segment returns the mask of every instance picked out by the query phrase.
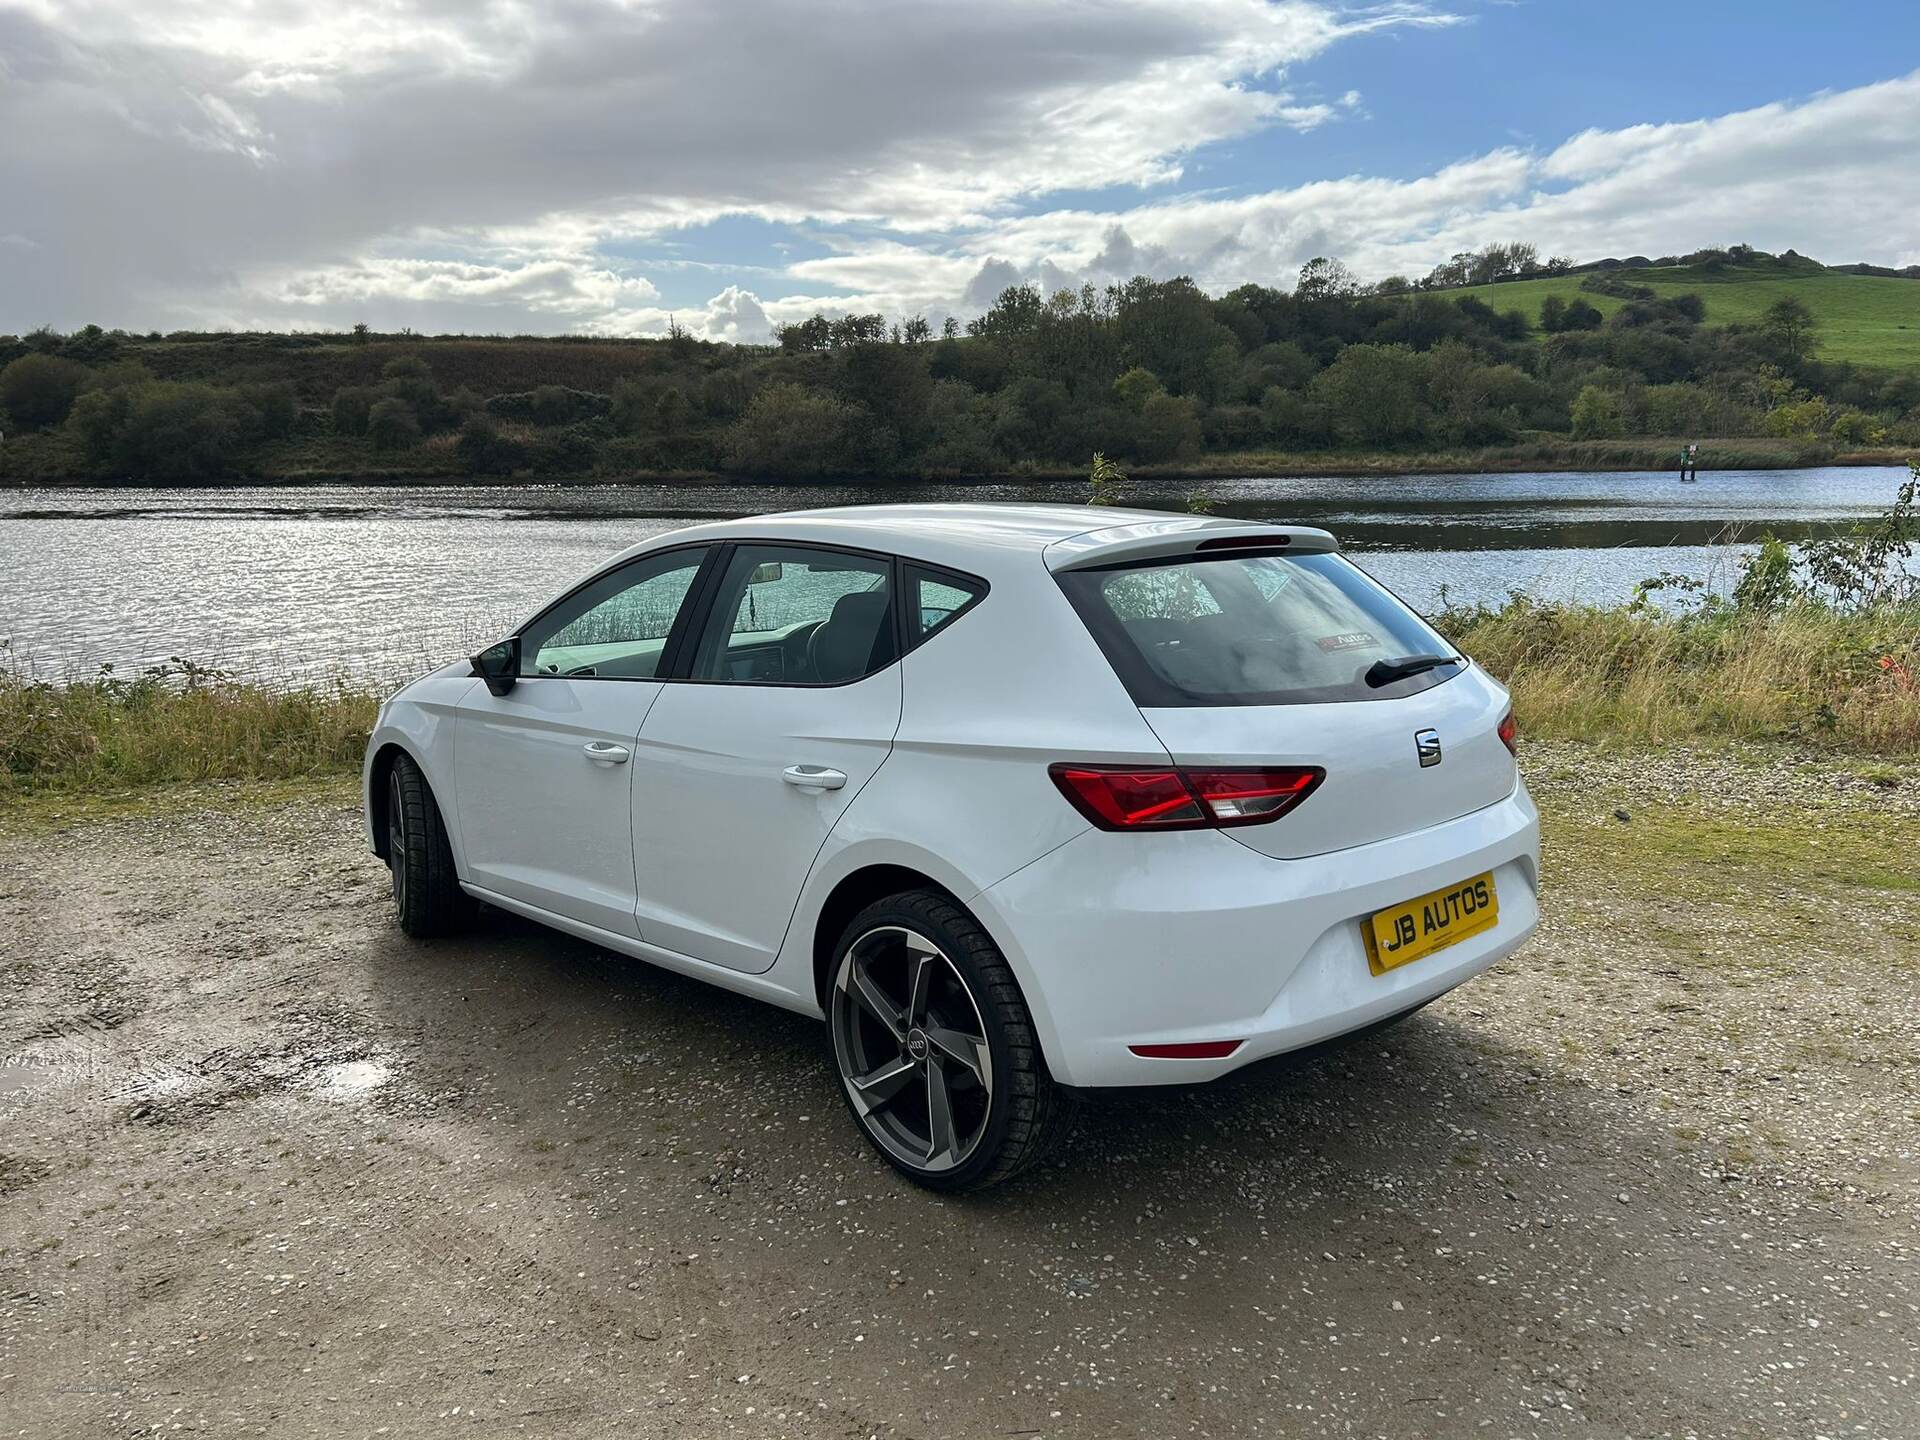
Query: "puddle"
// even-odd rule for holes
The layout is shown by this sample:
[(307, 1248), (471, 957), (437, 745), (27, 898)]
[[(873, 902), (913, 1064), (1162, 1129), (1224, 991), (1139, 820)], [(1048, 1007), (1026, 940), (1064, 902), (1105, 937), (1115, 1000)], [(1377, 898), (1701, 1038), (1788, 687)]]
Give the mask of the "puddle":
[(331, 1064), (318, 1071), (308, 1084), (324, 1098), (347, 1101), (363, 1098), (378, 1090), (392, 1078), (393, 1067), (383, 1060), (357, 1060)]
[(60, 1078), (60, 1072), (53, 1066), (8, 1062), (0, 1064), (0, 1100), (11, 1099), (54, 1083)]

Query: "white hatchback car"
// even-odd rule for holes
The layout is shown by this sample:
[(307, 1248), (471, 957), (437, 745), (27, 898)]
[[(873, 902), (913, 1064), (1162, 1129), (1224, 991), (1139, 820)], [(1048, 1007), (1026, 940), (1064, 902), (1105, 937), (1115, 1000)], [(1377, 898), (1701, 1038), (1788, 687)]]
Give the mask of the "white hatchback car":
[(533, 614), (510, 639), (408, 685), (383, 706), (365, 757), (366, 818), (371, 848), (389, 863), (401, 926), (416, 937), (448, 932), (476, 898), (624, 953), (826, 1020), (841, 1088), (866, 1138), (914, 1181), (942, 1189), (982, 1188), (1030, 1166), (1065, 1130), (1075, 1089), (1206, 1081), (1263, 1058), (1405, 1015), (1512, 953), (1537, 925), (1538, 814), (1518, 776), (1507, 693), (1313, 529), (1110, 509), (962, 504), (822, 510), (695, 526), (628, 549)]

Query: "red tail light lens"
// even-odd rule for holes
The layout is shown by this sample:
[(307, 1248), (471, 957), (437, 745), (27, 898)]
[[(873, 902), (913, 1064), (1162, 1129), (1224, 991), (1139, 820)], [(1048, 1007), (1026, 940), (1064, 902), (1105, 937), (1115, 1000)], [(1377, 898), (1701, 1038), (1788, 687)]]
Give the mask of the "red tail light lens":
[(1056, 765), (1049, 770), (1057, 787), (1094, 825), (1111, 830), (1154, 828), (1192, 828), (1207, 823), (1198, 803), (1176, 770), (1142, 771)]
[(1517, 757), (1517, 728), (1513, 713), (1510, 709), (1498, 725), (1497, 734), (1505, 746)]
[(1062, 793), (1093, 825), (1106, 830), (1187, 829), (1267, 823), (1280, 817), (1311, 793), (1325, 776), (1318, 766), (1222, 770), (1185, 769), (1142, 770), (1120, 767), (1085, 766), (1062, 763), (1051, 766), (1049, 774)]

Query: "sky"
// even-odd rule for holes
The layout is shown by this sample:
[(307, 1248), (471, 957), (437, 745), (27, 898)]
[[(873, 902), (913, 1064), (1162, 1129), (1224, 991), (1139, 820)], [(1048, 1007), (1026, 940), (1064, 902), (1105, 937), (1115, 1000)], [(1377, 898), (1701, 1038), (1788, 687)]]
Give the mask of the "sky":
[(1402, 0), (1357, 6), (1298, 0), (589, 0), (0, 0), (0, 334), (54, 328), (336, 330), (641, 335), (678, 325), (712, 339), (756, 342), (814, 310), (971, 318), (1009, 283), (1056, 287), (1186, 274), (1214, 293), (1250, 281), (1287, 289), (1307, 258), (1335, 255), (1366, 279), (1420, 274), (1453, 252), (1513, 239), (1580, 260), (1745, 243), (1841, 263), (1920, 264), (1920, 4), (1913, 0), (1664, 0)]

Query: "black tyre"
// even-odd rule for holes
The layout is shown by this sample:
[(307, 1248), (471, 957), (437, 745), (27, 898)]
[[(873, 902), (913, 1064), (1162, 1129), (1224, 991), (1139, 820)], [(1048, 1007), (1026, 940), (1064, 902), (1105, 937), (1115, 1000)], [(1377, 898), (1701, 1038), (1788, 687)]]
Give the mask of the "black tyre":
[(396, 758), (388, 776), (387, 813), (387, 855), (397, 916), (402, 931), (415, 938), (431, 938), (454, 933), (467, 917), (472, 905), (458, 884), (454, 861), (440, 811), (422, 772), (412, 758), (403, 754)]
[(848, 925), (835, 948), (827, 1004), (834, 1059), (848, 1105), (867, 1140), (899, 1171), (921, 1185), (941, 1191), (979, 1190), (1009, 1179), (1036, 1164), (1063, 1140), (1072, 1123), (1073, 1100), (1049, 1076), (1024, 998), (1002, 954), (974, 919), (943, 893), (925, 890), (897, 894), (867, 907)]

